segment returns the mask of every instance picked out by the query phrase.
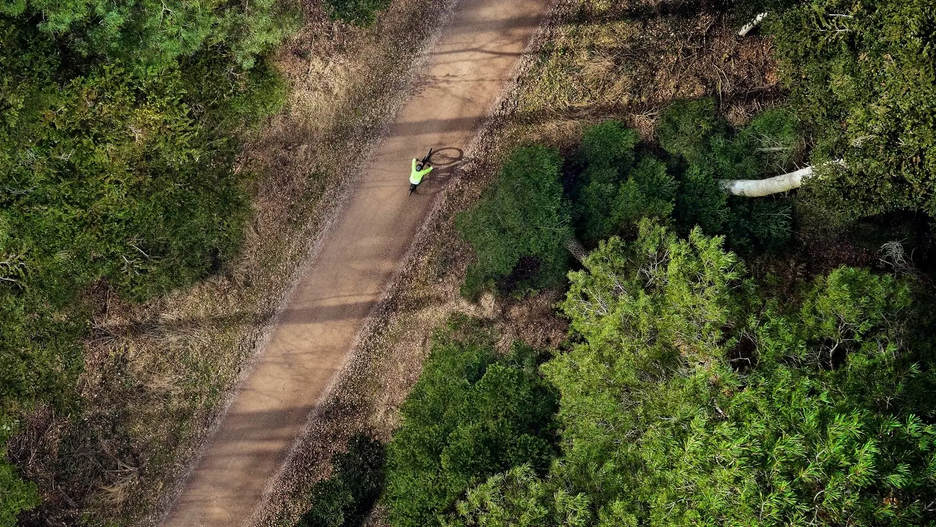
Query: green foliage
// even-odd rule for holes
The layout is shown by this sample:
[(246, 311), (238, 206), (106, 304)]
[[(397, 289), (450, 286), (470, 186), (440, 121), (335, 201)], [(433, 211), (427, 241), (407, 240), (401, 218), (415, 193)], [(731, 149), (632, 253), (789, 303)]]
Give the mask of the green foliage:
[[(705, 238), (696, 229), (690, 241), (682, 241), (659, 226), (643, 222), (639, 239), (626, 249), (617, 237), (603, 244), (588, 259), (589, 272), (572, 273), (572, 286), (563, 307), (580, 342), (570, 353), (560, 355), (542, 367), (548, 379), (561, 391), (560, 413), (564, 452), (556, 476), (571, 482), (572, 488), (587, 495), (600, 511), (619, 499), (627, 501), (628, 489), (638, 488), (650, 475), (641, 471), (640, 433), (655, 422), (640, 416), (671, 415), (678, 422), (692, 412), (687, 406), (699, 389), (697, 378), (688, 383), (675, 383), (670, 380), (675, 372), (688, 371), (692, 366), (717, 364), (723, 338), (722, 327), (733, 323), (739, 315), (731, 312), (742, 267), (734, 256), (721, 250), (721, 240)], [(629, 518), (619, 517), (620, 526), (633, 523)]]
[(645, 157), (627, 174), (627, 179), (619, 189), (613, 204), (612, 215), (618, 225), (636, 224), (641, 218), (667, 218), (673, 213), (675, 197), (677, 190), (677, 183), (669, 173), (664, 163), (650, 157)]
[[(40, 498), (35, 485), (30, 482), (26, 482), (19, 478), (16, 467), (9, 463), (6, 456), (6, 447), (0, 450), (0, 526), (4, 527), (17, 525), (17, 516), (20, 512), (28, 510), (39, 504)], [(0, 412), (0, 444), (5, 445), (15, 428), (15, 423), (4, 412)], [(4, 385), (0, 381), (0, 386)]]
[[(924, 393), (932, 393), (935, 380), (931, 372), (931, 347), (925, 342), (909, 341), (907, 327), (912, 298), (909, 284), (884, 276), (876, 276), (864, 270), (842, 268), (815, 282), (800, 311), (783, 317), (770, 312), (756, 331), (758, 365), (743, 392), (731, 401), (737, 415), (750, 423), (759, 448), (751, 448), (752, 459), (774, 464), (768, 480), (772, 488), (785, 491), (768, 502), (767, 515), (772, 521), (798, 523), (818, 513), (833, 523), (899, 525), (928, 523), (935, 519), (922, 505), (933, 500), (933, 450), (936, 446), (936, 428), (920, 419), (920, 415), (932, 422), (933, 413)], [(814, 496), (816, 484), (823, 488), (822, 496)]]
[(724, 232), (725, 226), (730, 221), (730, 211), (728, 207), (728, 195), (718, 185), (719, 175), (712, 164), (696, 164), (690, 166), (682, 175), (680, 182), (680, 191), (677, 195), (677, 202), (674, 213), (675, 218), (680, 226), (687, 229), (698, 225), (705, 233), (716, 234)]
[(4, 14), (18, 19), (23, 24), (34, 24), (41, 32), (56, 37), (81, 63), (119, 61), (138, 74), (146, 70), (152, 71), (174, 66), (177, 60), (190, 56), (205, 48), (213, 48), (239, 67), (249, 68), (253, 66), (256, 58), (296, 28), (296, 17), (283, 9), (283, 4), (270, 0), (257, 0), (248, 4), (227, 3), (216, 0), (184, 1), (149, 0), (108, 2), (101, 0), (72, 0), (64, 2), (53, 2), (46, 0), (22, 0), (11, 5), (6, 3), (0, 10)]
[(354, 25), (363, 27), (370, 26), (376, 19), (377, 12), (387, 8), (391, 5), (391, 0), (325, 0), (329, 16), (334, 20), (341, 20)]
[(34, 484), (22, 481), (17, 475), (13, 466), (6, 462), (5, 458), (0, 458), (0, 497), (0, 526), (12, 526), (17, 525), (17, 515), (22, 511), (31, 509), (39, 504), (39, 496)]
[(467, 490), (490, 476), (513, 466), (528, 464), (544, 470), (552, 454), (552, 418), (556, 404), (555, 395), (536, 372), (537, 356), (533, 350), (517, 343), (507, 357), (496, 357), (491, 339), (470, 320), (459, 317), (450, 322), (448, 332), (437, 334), (421, 376), (401, 409), (402, 424), (388, 447), (386, 504), (389, 508), (391, 523), (400, 526), (421, 526), (430, 524), (451, 513), (455, 504)]
[(574, 190), (574, 214), (576, 221), (576, 230), (584, 241), (592, 243), (626, 229), (644, 217), (654, 217), (667, 218), (672, 213), (676, 187), (676, 183), (668, 173), (664, 164), (648, 156), (638, 156), (634, 150), (640, 138), (635, 131), (625, 128), (619, 121), (606, 121), (586, 129), (583, 137), (582, 150), (586, 165)]
[[(727, 13), (734, 26), (739, 29), (746, 24), (752, 21), (759, 13), (768, 13), (767, 24), (778, 13), (795, 5), (802, 3), (802, 0), (745, 0), (741, 2), (732, 2), (730, 12)], [(763, 31), (765, 23), (758, 26), (757, 31)]]
[(459, 215), (457, 222), (458, 229), (476, 251), (478, 262), (469, 268), (462, 294), (473, 298), (491, 281), (509, 275), (524, 257), (534, 257), (539, 265), (539, 273), (533, 280), (532, 286), (547, 287), (562, 283), (568, 259), (564, 244), (572, 235), (570, 215), (559, 179), (561, 159), (557, 151), (540, 145), (519, 147), (508, 156), (498, 177), (479, 202), (472, 209)]
[(793, 113), (783, 109), (768, 110), (759, 114), (745, 127), (734, 134), (717, 114), (712, 98), (674, 103), (662, 113), (658, 130), (661, 146), (677, 158), (678, 188), (673, 216), (685, 232), (698, 224), (707, 234), (724, 234), (730, 246), (737, 250), (760, 251), (775, 249), (785, 244), (789, 239), (791, 210), (789, 203), (775, 198), (731, 198), (719, 187), (718, 180), (755, 179), (785, 171), (800, 152), (799, 125)]
[(621, 174), (633, 165), (635, 158), (634, 150), (639, 140), (635, 131), (625, 128), (619, 121), (607, 121), (586, 129), (582, 141), (582, 150), (587, 166), (578, 180), (574, 195), (574, 212), (578, 234), (587, 242), (595, 241), (609, 235), (618, 224), (614, 210), (621, 180)]
[(582, 494), (572, 496), (560, 489), (554, 491), (552, 482), (541, 480), (531, 467), (524, 465), (512, 468), (505, 473), (495, 475), (469, 491), (466, 499), (457, 503), (457, 518), (444, 523), (449, 527), (497, 526), (532, 527), (583, 527), (594, 524), (588, 497)]
[(347, 452), (337, 454), (332, 458), (333, 472), (330, 478), (315, 484), (312, 493), (312, 507), (301, 519), (296, 527), (356, 527), (363, 523), (383, 489), (384, 475), (385, 448), (381, 443), (363, 435), (356, 435), (349, 443)]
[(35, 400), (49, 401), (62, 408), (72, 405), (71, 390), (84, 361), (77, 341), (87, 328), (80, 306), (66, 306), (66, 298), (56, 299), (43, 295), (41, 290), (29, 289), (22, 291), (11, 290), (15, 287), (0, 285), (0, 344), (0, 416), (15, 416)]
[[(637, 152), (639, 136), (613, 119), (588, 128), (583, 136), (581, 154), (583, 168), (572, 190), (571, 214), (578, 237), (591, 245), (611, 235), (632, 235), (639, 220), (646, 218), (668, 219), (673, 216), (686, 233), (698, 224), (706, 233), (727, 235), (731, 247), (747, 250), (766, 250), (782, 246), (790, 236), (790, 209), (787, 203), (775, 200), (731, 200), (718, 184), (719, 179), (760, 178), (772, 168), (782, 170), (799, 151), (798, 123), (786, 109), (763, 112), (737, 134), (731, 134), (726, 124), (716, 114), (713, 99), (677, 102), (663, 113), (659, 131), (661, 144), (676, 158), (669, 166), (645, 152)], [(467, 297), (475, 297), (486, 285), (515, 271), (522, 259), (533, 257), (539, 265), (539, 273), (532, 286), (558, 285), (567, 260), (563, 242), (569, 239), (570, 216), (558, 180), (560, 161), (555, 152), (540, 146), (520, 148), (511, 155), (497, 181), (474, 209), (458, 217), (458, 228), (478, 252), (478, 263), (470, 267), (462, 291)]]
[(684, 157), (690, 164), (701, 163), (706, 159), (712, 138), (725, 135), (726, 126), (723, 120), (718, 116), (714, 99), (710, 98), (703, 98), (696, 100), (687, 100), (674, 102), (661, 113), (657, 126), (657, 132), (661, 147), (672, 155)]
[[(84, 362), (80, 342), (88, 326), (88, 303), (105, 289), (130, 299), (146, 298), (192, 282), (219, 269), (238, 249), (248, 206), (246, 174), (235, 174), (232, 167), (241, 134), (280, 105), (286, 89), (262, 57), (295, 26), (295, 18), (274, 0), (239, 3), (188, 1), (21, 0), (0, 5), (0, 399), (0, 418), (11, 423), (37, 401), (50, 403), (64, 414), (80, 415), (73, 386)], [(12, 471), (0, 478), (0, 495), (24, 495)], [(34, 503), (23, 498), (22, 507)]]
[(551, 509), (549, 495), (557, 490), (589, 501), (599, 525), (667, 524), (802, 525), (819, 518), (829, 524), (904, 525), (936, 521), (926, 505), (936, 498), (936, 428), (928, 398), (936, 385), (929, 342), (911, 339), (911, 283), (844, 267), (813, 283), (798, 306), (760, 297), (735, 256), (723, 250), (719, 239), (705, 237), (697, 229), (684, 241), (659, 226), (643, 222), (638, 240), (626, 245), (614, 237), (589, 256), (588, 270), (571, 274), (572, 287), (562, 306), (578, 344), (541, 367), (560, 393), (560, 417), (563, 453), (544, 480), (528, 478), (527, 488), (514, 489), (497, 480), (500, 489), (482, 502), (461, 506), (469, 518), (516, 513), (511, 502), (536, 499), (527, 509), (543, 514)]
[(768, 197), (757, 199), (729, 196), (727, 200), (727, 205), (730, 215), (723, 230), (733, 249), (743, 253), (770, 251), (786, 246), (791, 237), (792, 227), (793, 208), (789, 200), (782, 197)]
[(633, 130), (626, 128), (619, 121), (609, 120), (587, 128), (583, 136), (582, 143), (583, 153), (587, 161), (589, 168), (598, 170), (613, 169), (621, 170), (631, 166), (635, 160), (635, 148), (639, 141), (639, 135)]
[(931, 2), (927, 0), (884, 0), (873, 2), (834, 0), (812, 0), (789, 8), (770, 18), (769, 26), (774, 37), (784, 81), (791, 91), (792, 103), (796, 111), (808, 124), (816, 143), (812, 156), (814, 164), (820, 166), (830, 160), (844, 159), (845, 166), (828, 166), (820, 178), (813, 178), (815, 194), (825, 207), (834, 209), (848, 219), (899, 209), (921, 210), (936, 215), (936, 91), (936, 34)]
[(794, 112), (787, 108), (777, 108), (760, 112), (739, 132), (735, 140), (743, 151), (757, 153), (760, 160), (766, 163), (766, 168), (781, 172), (789, 168), (791, 164), (801, 153), (803, 147), (800, 129), (801, 124)]
[(637, 134), (616, 121), (608, 121), (585, 130), (582, 148), (584, 167), (573, 191), (573, 208), (576, 231), (584, 242), (593, 244), (611, 235), (633, 236), (638, 222), (643, 218), (674, 219), (685, 233), (699, 225), (708, 234), (724, 234), (732, 248), (748, 251), (764, 251), (782, 246), (789, 239), (791, 214), (789, 202), (776, 199), (739, 199), (729, 197), (718, 184), (720, 179), (751, 179), (785, 170), (801, 151), (797, 119), (786, 109), (763, 111), (741, 130), (733, 133), (716, 113), (713, 99), (676, 102), (662, 113), (658, 130), (661, 144), (674, 158), (667, 164), (646, 153), (637, 151)]
[(76, 287), (104, 277), (115, 287), (141, 297), (192, 281), (213, 267), (213, 261), (234, 253), (246, 207), (245, 199), (233, 172), (212, 170), (211, 165), (232, 160), (232, 149), (209, 146), (203, 130), (192, 120), (178, 94), (183, 88), (178, 72), (164, 73), (157, 78), (136, 78), (117, 68), (105, 68), (94, 76), (76, 79), (60, 92), (61, 96), (39, 111), (50, 115), (34, 128), (19, 127), (20, 147), (36, 155), (7, 166), (3, 184), (13, 191), (4, 199), (4, 212), (10, 231), (11, 252), (31, 255), (31, 271), (40, 274), (65, 271)]
[[(650, 330), (651, 319), (656, 331), (687, 344), (680, 352), (707, 357), (699, 360), (707, 361), (721, 337), (720, 328), (730, 322), (729, 308), (733, 303), (734, 285), (745, 268), (735, 255), (722, 250), (722, 239), (704, 237), (698, 228), (692, 231), (688, 240), (681, 240), (673, 233), (655, 223), (645, 220), (640, 223), (640, 236), (626, 251), (620, 238), (612, 238), (602, 244), (588, 259), (589, 270), (570, 273), (572, 285), (563, 306), (564, 313), (569, 316), (573, 329), (589, 342), (596, 342), (611, 338), (615, 348), (620, 346), (619, 338), (631, 338)], [(662, 358), (648, 347), (638, 352), (652, 354), (653, 361)], [(592, 310), (598, 305), (602, 306), (597, 317)], [(687, 328), (682, 325), (693, 321)]]

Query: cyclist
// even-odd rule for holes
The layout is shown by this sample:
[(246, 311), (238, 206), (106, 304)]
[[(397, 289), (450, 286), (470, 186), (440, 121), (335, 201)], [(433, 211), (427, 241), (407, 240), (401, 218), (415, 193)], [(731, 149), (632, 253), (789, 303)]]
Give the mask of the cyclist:
[(432, 166), (424, 167), (429, 164), (427, 161), (425, 163), (414, 158), (412, 161), (412, 168), (410, 178), (410, 193), (414, 192), (416, 188), (420, 183), (424, 176), (431, 172), (434, 168)]

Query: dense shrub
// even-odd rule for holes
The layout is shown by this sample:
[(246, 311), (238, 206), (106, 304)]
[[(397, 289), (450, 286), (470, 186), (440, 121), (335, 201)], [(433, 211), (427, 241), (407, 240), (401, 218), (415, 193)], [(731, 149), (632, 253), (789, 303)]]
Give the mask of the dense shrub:
[(805, 525), (811, 522), (838, 525), (924, 525), (936, 521), (931, 504), (936, 497), (933, 461), (936, 450), (936, 415), (929, 400), (936, 384), (932, 345), (914, 305), (914, 282), (845, 267), (803, 286), (802, 298), (766, 298), (750, 280), (737, 256), (724, 250), (722, 239), (706, 237), (697, 228), (684, 240), (656, 224), (643, 222), (637, 240), (628, 244), (614, 237), (589, 256), (586, 271), (571, 273), (572, 286), (561, 308), (571, 322), (572, 347), (544, 364), (541, 369), (560, 394), (559, 416), (562, 453), (544, 475), (513, 467), (472, 488), (456, 507), (456, 525), (514, 524), (519, 525)]
[(620, 122), (609, 120), (585, 129), (580, 154), (571, 165), (579, 170), (570, 189), (570, 202), (565, 201), (558, 177), (561, 160), (556, 153), (543, 146), (523, 147), (511, 154), (497, 180), (474, 208), (458, 217), (458, 228), (478, 253), (478, 263), (470, 267), (462, 291), (465, 296), (474, 297), (492, 282), (509, 275), (519, 276), (518, 265), (539, 270), (526, 285), (545, 286), (559, 284), (568, 259), (563, 243), (571, 238), (570, 222), (580, 240), (592, 245), (611, 235), (633, 235), (641, 218), (674, 219), (685, 233), (698, 224), (707, 233), (727, 235), (732, 248), (757, 252), (780, 247), (790, 238), (790, 203), (775, 199), (748, 200), (732, 199), (719, 187), (719, 179), (755, 179), (786, 168), (802, 148), (796, 119), (788, 110), (772, 110), (759, 114), (742, 130), (735, 132), (718, 116), (712, 99), (676, 102), (661, 114), (659, 133), (661, 144), (672, 157), (665, 162), (654, 157), (645, 146), (638, 150), (639, 136)]
[(636, 133), (614, 120), (589, 127), (584, 134), (580, 162), (583, 166), (572, 189), (573, 216), (576, 232), (583, 241), (593, 245), (611, 235), (634, 236), (638, 222), (643, 218), (673, 219), (684, 233), (697, 225), (709, 234), (725, 234), (730, 245), (737, 250), (761, 251), (779, 248), (790, 238), (791, 206), (788, 201), (774, 198), (762, 199), (731, 198), (719, 186), (720, 179), (755, 179), (784, 171), (802, 151), (797, 119), (787, 110), (779, 109), (762, 112), (740, 131), (732, 131), (717, 113), (712, 99), (676, 102), (662, 112), (658, 131), (661, 145), (671, 157), (662, 162), (645, 147), (638, 148)]
[(356, 435), (350, 440), (347, 452), (336, 454), (332, 459), (333, 471), (331, 477), (316, 484), (312, 491), (312, 507), (301, 519), (296, 527), (353, 527), (360, 526), (381, 494), (384, 484), (385, 447), (380, 442), (363, 435)]
[(748, 125), (737, 131), (732, 131), (717, 113), (712, 99), (676, 102), (662, 112), (658, 130), (661, 146), (678, 161), (673, 167), (679, 185), (673, 215), (684, 233), (698, 224), (707, 234), (725, 234), (731, 248), (745, 251), (778, 249), (789, 240), (791, 228), (791, 203), (775, 198), (731, 198), (719, 187), (718, 180), (757, 179), (783, 173), (802, 150), (797, 118), (790, 111), (783, 109), (769, 110), (756, 115)]
[(713, 137), (719, 137), (724, 135), (727, 127), (722, 118), (718, 115), (714, 99), (710, 98), (703, 98), (696, 100), (685, 100), (674, 102), (661, 113), (657, 126), (658, 139), (662, 148), (672, 155), (684, 157), (690, 164), (697, 164), (702, 162), (706, 159), (711, 148), (711, 141)]
[(618, 121), (609, 120), (586, 129), (582, 143), (582, 155), (585, 166), (573, 190), (573, 211), (577, 233), (586, 243), (594, 243), (610, 235), (619, 233), (643, 217), (667, 218), (672, 212), (676, 183), (669, 175), (664, 164), (647, 155), (638, 155), (636, 148), (639, 138), (635, 131), (626, 128)]
[(674, 209), (675, 198), (677, 193), (677, 182), (668, 172), (666, 164), (654, 158), (648, 156), (643, 158), (630, 170), (626, 174), (626, 179), (619, 188), (617, 194), (614, 199), (611, 216), (617, 225), (635, 225), (640, 219), (653, 217), (663, 219), (670, 217)]
[(829, 160), (844, 159), (845, 165), (826, 165), (821, 178), (813, 178), (814, 193), (824, 206), (838, 211), (846, 219), (902, 209), (923, 211), (936, 216), (936, 63), (933, 59), (936, 35), (932, 4), (929, 0), (882, 0), (874, 2), (815, 0), (774, 12), (766, 21), (775, 41), (784, 82), (791, 91), (791, 100), (797, 114), (807, 123), (814, 139), (813, 164), (821, 167)]
[(284, 10), (286, 4), (270, 0), (258, 0), (248, 3), (227, 3), (216, 0), (174, 1), (151, 0), (133, 1), (75, 0), (56, 2), (37, 0), (15, 0), (0, 5), (0, 14), (17, 25), (33, 27), (57, 40), (67, 55), (76, 62), (71, 66), (79, 68), (85, 64), (116, 61), (129, 66), (137, 73), (162, 69), (205, 48), (213, 48), (221, 60), (237, 67), (251, 68), (257, 58), (297, 27), (295, 17)]
[(469, 490), (466, 498), (457, 504), (458, 516), (447, 520), (446, 527), (505, 526), (518, 527), (546, 527), (551, 526), (574, 527), (588, 527), (596, 524), (589, 497), (583, 493), (571, 494), (557, 485), (554, 479), (545, 480), (526, 464), (493, 476), (483, 483)]
[[(39, 495), (35, 485), (30, 482), (25, 482), (18, 477), (15, 467), (8, 463), (4, 455), (0, 459), (0, 509), (0, 526), (12, 526), (17, 524), (16, 517), (21, 511), (29, 509), (39, 504)], [(0, 421), (0, 440), (6, 442), (8, 433), (12, 428), (9, 422)]]
[(539, 265), (539, 272), (531, 280), (530, 286), (550, 286), (562, 283), (567, 266), (568, 256), (563, 244), (572, 236), (570, 212), (559, 179), (559, 172), (562, 160), (557, 151), (540, 145), (519, 147), (508, 156), (496, 180), (472, 209), (459, 215), (457, 219), (458, 229), (474, 248), (478, 261), (469, 268), (462, 294), (473, 298), (491, 282), (512, 272), (523, 257), (533, 257)]
[(802, 153), (804, 145), (800, 128), (801, 124), (800, 120), (790, 108), (775, 108), (758, 113), (737, 135), (735, 141), (741, 151), (754, 153), (759, 161), (764, 163), (758, 170), (769, 172), (782, 172), (790, 168), (792, 164)]
[[(0, 4), (0, 338), (0, 423), (7, 427), (39, 400), (78, 416), (74, 381), (84, 363), (79, 342), (87, 329), (89, 289), (108, 290), (128, 299), (143, 299), (185, 285), (221, 268), (238, 249), (250, 198), (245, 192), (248, 174), (234, 174), (233, 162), (242, 133), (279, 107), (286, 90), (262, 56), (295, 26), (296, 19), (282, 8), (287, 4), (264, 0), (247, 3), (156, 1), (127, 2), (18, 0)], [(17, 487), (9, 471), (0, 482), (0, 496), (19, 496)], [(31, 505), (32, 500), (19, 500), (17, 507)]]
[(585, 130), (582, 140), (582, 151), (586, 161), (588, 169), (603, 170), (607, 169), (622, 170), (632, 165), (636, 158), (635, 149), (639, 142), (639, 135), (633, 130), (626, 128), (620, 121), (609, 120), (590, 127)]
[(538, 356), (532, 349), (517, 343), (506, 357), (496, 356), (491, 338), (473, 322), (462, 317), (457, 317), (450, 322), (447, 332), (437, 334), (420, 378), (401, 409), (402, 423), (388, 447), (387, 490), (385, 497), (392, 524), (398, 526), (421, 526), (437, 523), (439, 519), (453, 512), (454, 505), (468, 489), (491, 475), (514, 466), (529, 465), (544, 471), (553, 454), (552, 419), (556, 406), (555, 396), (536, 371)]

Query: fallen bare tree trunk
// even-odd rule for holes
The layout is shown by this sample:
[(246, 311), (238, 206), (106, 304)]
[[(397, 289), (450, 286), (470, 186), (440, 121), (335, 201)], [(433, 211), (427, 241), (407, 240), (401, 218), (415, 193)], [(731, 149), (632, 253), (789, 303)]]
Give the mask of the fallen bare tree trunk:
[[(729, 194), (742, 197), (763, 197), (796, 189), (802, 186), (803, 181), (815, 175), (812, 165), (795, 171), (769, 178), (756, 180), (718, 180), (719, 187)], [(564, 242), (565, 247), (582, 265), (589, 253), (577, 238), (571, 237)], [(841, 159), (826, 163), (822, 166), (830, 164), (845, 166), (845, 162)]]
[(719, 187), (731, 195), (747, 197), (761, 197), (791, 190), (801, 186), (803, 179), (813, 176), (813, 167), (810, 166), (799, 170), (770, 178), (755, 180), (719, 180)]
[(738, 35), (740, 37), (744, 37), (752, 30), (760, 24), (767, 15), (767, 12), (764, 12), (757, 15), (753, 20), (746, 24), (739, 30)]
[[(732, 195), (746, 197), (762, 197), (795, 189), (802, 186), (803, 181), (815, 175), (812, 165), (802, 169), (769, 178), (756, 180), (718, 180), (719, 188)], [(842, 159), (829, 162), (823, 165), (833, 164), (844, 167), (845, 163)]]

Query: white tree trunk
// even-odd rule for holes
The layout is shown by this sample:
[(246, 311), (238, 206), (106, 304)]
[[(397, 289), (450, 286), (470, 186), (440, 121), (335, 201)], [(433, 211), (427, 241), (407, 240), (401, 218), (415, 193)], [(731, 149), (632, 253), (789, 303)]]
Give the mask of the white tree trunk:
[(767, 11), (759, 14), (751, 21), (742, 27), (738, 33), (738, 36), (742, 37), (746, 36), (749, 32), (759, 25), (767, 15)]
[(719, 180), (719, 186), (731, 195), (747, 197), (761, 197), (787, 191), (798, 188), (802, 185), (803, 179), (813, 176), (813, 167), (810, 166), (796, 171), (765, 179), (755, 180)]
[[(814, 176), (814, 170), (811, 165), (802, 169), (770, 178), (755, 180), (718, 180), (719, 188), (732, 195), (744, 197), (762, 197), (795, 189), (801, 187), (804, 180)], [(846, 164), (843, 159), (826, 162), (823, 166), (830, 165), (836, 165), (844, 168)]]

